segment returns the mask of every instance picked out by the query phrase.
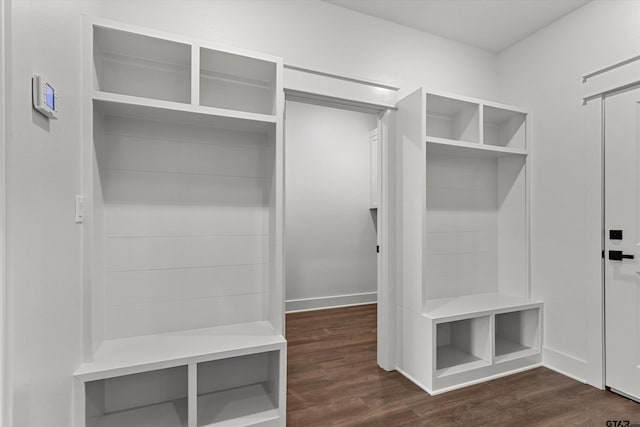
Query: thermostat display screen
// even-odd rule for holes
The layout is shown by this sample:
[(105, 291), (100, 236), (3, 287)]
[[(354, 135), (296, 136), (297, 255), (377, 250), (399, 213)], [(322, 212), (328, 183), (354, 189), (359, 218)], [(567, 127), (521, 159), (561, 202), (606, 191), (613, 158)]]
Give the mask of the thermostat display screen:
[(55, 103), (54, 88), (48, 84), (45, 84), (45, 105), (53, 110), (55, 110)]
[(52, 84), (45, 80), (38, 74), (32, 76), (32, 102), (35, 109), (46, 117), (53, 120), (57, 119), (57, 96), (55, 88)]

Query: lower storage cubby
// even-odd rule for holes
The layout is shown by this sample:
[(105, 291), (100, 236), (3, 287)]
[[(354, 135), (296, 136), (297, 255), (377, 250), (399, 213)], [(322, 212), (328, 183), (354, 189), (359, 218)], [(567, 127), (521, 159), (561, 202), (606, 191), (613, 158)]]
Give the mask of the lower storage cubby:
[(86, 421), (86, 427), (187, 427), (188, 411), (187, 394), (187, 366), (171, 368), (92, 381), (85, 383)]
[(200, 363), (197, 366), (197, 423), (198, 427), (209, 426), (223, 426), (228, 425), (245, 426), (279, 419), (279, 397), (280, 383), (279, 351), (266, 352)]
[(489, 365), (491, 356), (490, 337), (490, 316), (484, 316), (468, 319), (438, 323), (436, 327), (436, 340), (437, 344), (436, 355), (436, 376), (453, 374), (467, 370)]
[(431, 394), (438, 394), (524, 370), (534, 368), (541, 365), (542, 323), (544, 307), (542, 301), (515, 297), (503, 294), (488, 293), (425, 301), (424, 312), (414, 320), (410, 316), (403, 320), (420, 333), (415, 337), (424, 336), (428, 341), (428, 345), (415, 345), (415, 351), (420, 351), (420, 356), (417, 360), (423, 360), (430, 365), (430, 369), (419, 372), (420, 376), (412, 376), (414, 381)]
[(531, 354), (537, 354), (540, 350), (540, 308), (533, 308), (524, 310), (495, 314), (495, 359), (497, 363), (502, 361), (511, 360), (515, 358), (525, 357)]

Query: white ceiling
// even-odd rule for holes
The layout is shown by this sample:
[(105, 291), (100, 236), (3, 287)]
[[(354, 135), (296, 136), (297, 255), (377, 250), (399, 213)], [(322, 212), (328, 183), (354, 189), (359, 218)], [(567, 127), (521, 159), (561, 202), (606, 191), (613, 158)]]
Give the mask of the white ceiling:
[(491, 51), (498, 52), (516, 43), (590, 1), (591, 0), (324, 0), (336, 5), (450, 39)]

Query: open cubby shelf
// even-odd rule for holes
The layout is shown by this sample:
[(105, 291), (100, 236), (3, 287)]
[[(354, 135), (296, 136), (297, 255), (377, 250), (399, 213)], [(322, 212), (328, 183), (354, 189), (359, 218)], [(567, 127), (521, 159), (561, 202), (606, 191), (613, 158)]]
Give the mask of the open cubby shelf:
[(106, 378), (92, 381), (85, 383), (86, 403), (86, 427), (148, 427), (159, 426), (174, 427), (187, 426), (188, 409), (187, 398), (187, 366), (179, 366), (159, 370)]
[(426, 93), (426, 132), (427, 152), (434, 153), (480, 157), (501, 157), (506, 155), (527, 156), (526, 129), (527, 113), (515, 107), (490, 102), (452, 95)]
[(525, 310), (513, 311), (501, 313), (495, 315), (495, 357), (497, 362), (502, 362), (539, 353), (540, 349), (540, 308), (536, 307)]
[(471, 353), (467, 350), (451, 345), (437, 346), (437, 353), (436, 357), (437, 363), (437, 375), (449, 374), (463, 370), (471, 369), (483, 366), (487, 366), (489, 362)]
[(436, 375), (441, 376), (489, 365), (491, 353), (488, 340), (490, 324), (490, 316), (484, 316), (466, 319), (439, 323), (436, 326)]
[(273, 114), (275, 108), (274, 97), (276, 82), (276, 64), (244, 56), (202, 48), (200, 52), (200, 105), (265, 114)]
[(526, 149), (526, 113), (488, 105), (483, 105), (483, 143), (486, 145), (496, 146), (524, 150)]
[(479, 104), (458, 99), (431, 94), (427, 94), (426, 99), (426, 114), (427, 136), (440, 138), (457, 141), (464, 141), (472, 143), (479, 143)]
[(278, 409), (280, 396), (278, 394), (279, 368), (279, 352), (271, 351), (200, 363), (197, 366), (197, 426), (215, 426), (248, 425), (270, 420), (277, 420), (279, 415)]
[(153, 427), (248, 425), (263, 422), (279, 426), (286, 425), (286, 341), (284, 337), (284, 312), (282, 232), (283, 189), (283, 114), (282, 59), (106, 20), (87, 17), (84, 24), (83, 189), (87, 203), (83, 237), (83, 331), (83, 361), (74, 374), (78, 404), (77, 427)]
[(95, 73), (95, 89), (101, 91), (161, 100), (185, 103), (191, 103), (191, 45), (107, 27), (95, 26), (93, 34), (94, 40), (94, 53), (93, 58)]

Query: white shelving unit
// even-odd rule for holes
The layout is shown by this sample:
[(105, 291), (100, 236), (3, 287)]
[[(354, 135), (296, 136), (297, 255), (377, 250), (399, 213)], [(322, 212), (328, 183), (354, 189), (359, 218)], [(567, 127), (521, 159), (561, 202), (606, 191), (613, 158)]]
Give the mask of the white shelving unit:
[(399, 101), (396, 127), (399, 146), (396, 169), (401, 173), (402, 190), (398, 198), (400, 218), (401, 309), (399, 313), (401, 326), (399, 370), (430, 393), (435, 394), (539, 365), (542, 302), (530, 299), (529, 266), (529, 201), (527, 113), (519, 108), (467, 97), (420, 89)]
[(99, 19), (86, 18), (84, 38), (84, 124), (83, 190), (87, 204), (83, 238), (84, 362), (74, 373), (78, 427), (271, 425), (284, 427), (286, 411), (286, 341), (284, 337), (284, 300), (282, 275), (283, 119), (282, 59)]

